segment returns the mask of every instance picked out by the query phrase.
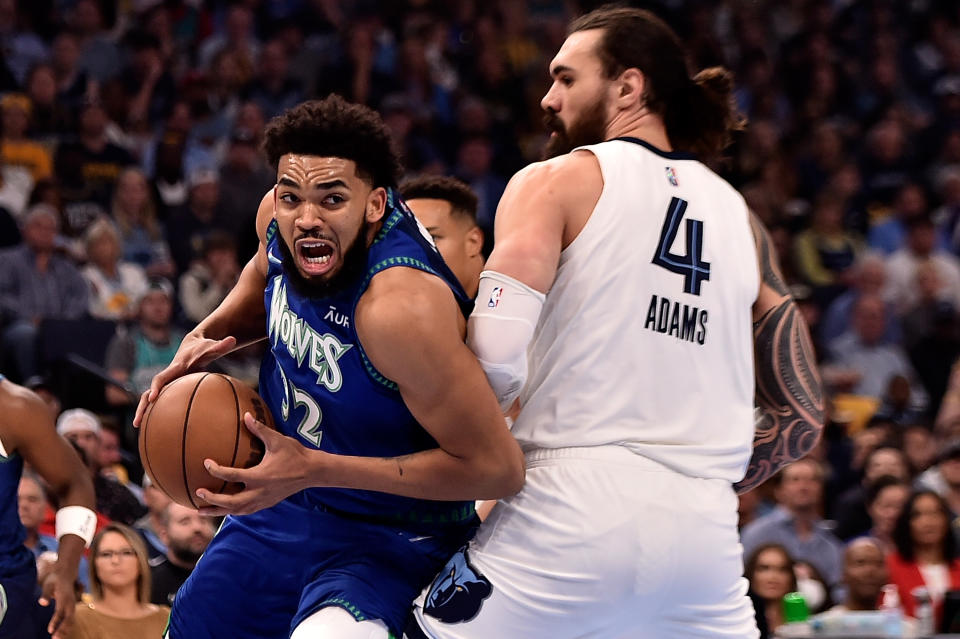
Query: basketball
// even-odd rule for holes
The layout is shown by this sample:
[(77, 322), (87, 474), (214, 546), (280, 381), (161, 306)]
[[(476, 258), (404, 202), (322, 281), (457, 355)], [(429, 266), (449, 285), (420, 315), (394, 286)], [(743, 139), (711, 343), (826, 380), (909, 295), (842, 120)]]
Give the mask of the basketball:
[(179, 504), (196, 509), (207, 504), (196, 496), (196, 489), (204, 488), (216, 493), (233, 493), (242, 489), (242, 484), (226, 482), (209, 474), (202, 463), (209, 458), (224, 466), (245, 468), (258, 464), (264, 453), (263, 443), (243, 425), (243, 414), (249, 412), (259, 421), (273, 428), (273, 420), (263, 401), (253, 389), (236, 379), (225, 375), (201, 372), (184, 376), (164, 386), (156, 400), (148, 407), (140, 427), (139, 450), (142, 463), (153, 484)]

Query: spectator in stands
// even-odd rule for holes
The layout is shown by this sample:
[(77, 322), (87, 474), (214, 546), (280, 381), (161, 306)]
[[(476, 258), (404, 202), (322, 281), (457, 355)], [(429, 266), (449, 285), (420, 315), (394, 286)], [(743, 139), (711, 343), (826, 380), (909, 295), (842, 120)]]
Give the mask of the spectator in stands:
[(157, 217), (156, 208), (150, 187), (144, 174), (140, 169), (131, 167), (123, 170), (118, 177), (111, 208), (112, 216), (118, 226), (121, 235), (123, 260), (142, 266), (149, 277), (169, 277), (173, 275), (175, 267), (170, 256), (170, 250), (165, 238), (163, 227)]
[(212, 519), (198, 513), (195, 509), (186, 507), (171, 501), (162, 512), (161, 521), (161, 537), (167, 548), (165, 555), (151, 563), (152, 603), (170, 606), (179, 588), (187, 579), (212, 539), (215, 531)]
[(91, 560), (90, 581), (92, 601), (77, 603), (74, 631), (67, 639), (153, 639), (163, 634), (169, 613), (169, 607), (150, 603), (150, 575), (146, 552), (143, 542), (134, 530), (121, 524), (111, 523), (98, 533), (91, 544)]
[(943, 299), (950, 302), (956, 308), (960, 308), (960, 260), (954, 255), (935, 246), (936, 234), (934, 224), (928, 216), (921, 216), (911, 220), (908, 226), (908, 232), (905, 246), (890, 256), (887, 264), (888, 282), (887, 299), (895, 300), (901, 313), (905, 312), (916, 304), (920, 296), (916, 283), (917, 273), (921, 264), (929, 262), (935, 268), (940, 284), (944, 288)]
[(23, 244), (0, 252), (0, 325), (2, 329), (2, 353), (8, 364), (4, 372), (11, 371), (10, 378), (23, 380), (38, 373), (37, 339), (40, 322), (45, 319), (78, 319), (87, 312), (87, 287), (80, 272), (73, 263), (56, 252), (56, 237), (60, 222), (55, 211), (45, 204), (37, 204), (26, 214), (23, 226)]
[(65, 204), (64, 212), (67, 220), (65, 232), (69, 237), (79, 237), (96, 218), (107, 213), (116, 181), (123, 169), (133, 164), (133, 159), (128, 151), (108, 141), (106, 133), (108, 119), (105, 109), (98, 100), (86, 99), (79, 112), (78, 138), (74, 141), (66, 141), (58, 147), (54, 162), (55, 172), (62, 185)]
[(866, 534), (878, 543), (885, 553), (894, 550), (893, 534), (896, 522), (910, 493), (910, 485), (901, 478), (885, 474), (868, 484), (865, 499), (867, 511), (871, 522)]
[(167, 238), (171, 251), (171, 255), (179, 273), (185, 273), (195, 257), (201, 254), (204, 239), (212, 230), (223, 228), (225, 215), (220, 207), (220, 186), (218, 172), (208, 169), (198, 169), (191, 174), (188, 181), (189, 189), (189, 197), (187, 205), (172, 212), (167, 222)]
[[(850, 288), (833, 300), (826, 308), (819, 327), (819, 336), (822, 344), (828, 344), (851, 329), (853, 325), (853, 308), (857, 300), (862, 296), (878, 296), (883, 294), (886, 281), (886, 264), (883, 258), (875, 253), (863, 253), (852, 268), (852, 280)], [(884, 342), (896, 342), (900, 339), (901, 329), (894, 312), (895, 308), (892, 304), (887, 304), (887, 323), (883, 337)]]
[(901, 186), (898, 191), (890, 214), (884, 219), (871, 226), (868, 235), (868, 244), (871, 249), (888, 256), (903, 248), (908, 235), (908, 226), (911, 220), (924, 216), (929, 210), (928, 197), (922, 185), (914, 181), (909, 181)]
[(79, 0), (74, 4), (70, 22), (73, 30), (78, 36), (80, 49), (79, 66), (94, 80), (102, 84), (118, 75), (121, 69), (121, 60), (120, 51), (107, 32), (101, 5), (94, 0)]
[(256, 77), (247, 93), (248, 98), (259, 105), (268, 120), (303, 101), (304, 95), (300, 83), (290, 75), (288, 55), (285, 47), (280, 40), (271, 40), (264, 45), (260, 52)]
[(32, 107), (31, 128), (31, 137), (45, 144), (52, 145), (59, 141), (60, 137), (72, 128), (73, 119), (68, 107), (57, 99), (57, 82), (54, 69), (49, 63), (41, 63), (30, 69), (24, 88)]
[(926, 406), (927, 400), (926, 392), (919, 383), (906, 354), (900, 345), (883, 343), (883, 337), (887, 323), (886, 307), (882, 299), (877, 296), (861, 296), (854, 306), (853, 330), (846, 333), (830, 344), (829, 366), (823, 367), (822, 372), (825, 381), (837, 390), (878, 399), (883, 397), (892, 378), (899, 375), (907, 379), (910, 383), (913, 408), (921, 410)]
[(871, 518), (868, 512), (867, 497), (873, 490), (873, 485), (882, 477), (892, 476), (905, 484), (910, 479), (908, 463), (902, 450), (891, 444), (883, 444), (869, 452), (864, 463), (863, 474), (860, 484), (850, 489), (840, 496), (834, 509), (837, 514), (837, 525), (834, 533), (844, 541), (866, 533), (871, 525)]
[[(26, 469), (21, 477), (17, 492), (19, 518), (26, 531), (26, 538), (23, 545), (29, 548), (38, 562), (45, 561), (50, 555), (43, 557), (45, 553), (57, 553), (59, 545), (55, 537), (40, 533), (40, 527), (44, 520), (47, 508), (50, 506), (46, 488), (42, 479), (32, 471)], [(87, 558), (81, 557), (78, 569), (78, 580), (84, 591), (88, 590), (89, 581)]]
[(745, 556), (750, 554), (764, 544), (775, 543), (783, 545), (793, 559), (806, 561), (819, 570), (831, 588), (835, 587), (840, 579), (842, 544), (822, 519), (820, 513), (825, 472), (818, 461), (805, 457), (785, 467), (776, 477), (776, 495), (778, 506), (771, 513), (752, 522), (742, 530), (741, 535)]
[(147, 389), (154, 375), (167, 366), (172, 359), (184, 334), (172, 325), (174, 293), (172, 286), (165, 280), (154, 279), (138, 302), (138, 320), (135, 326), (128, 328), (121, 326), (107, 347), (105, 366), (111, 375), (123, 382), (130, 382), (138, 396), (134, 397), (111, 385), (106, 387), (106, 400), (112, 405), (129, 407), (135, 404), (140, 393)]
[(859, 538), (847, 543), (844, 555), (843, 574), (846, 596), (842, 603), (834, 607), (831, 611), (873, 611), (879, 609), (882, 587), (887, 584), (888, 575), (885, 563), (885, 551), (874, 538)]
[(80, 46), (77, 36), (69, 30), (63, 30), (53, 40), (51, 52), (51, 64), (55, 77), (57, 92), (57, 100), (66, 106), (70, 112), (76, 112), (87, 93), (90, 85), (88, 75), (79, 67), (80, 55)]
[(745, 564), (745, 575), (749, 582), (751, 591), (759, 597), (763, 604), (763, 610), (758, 610), (758, 615), (763, 613), (768, 628), (774, 632), (785, 623), (783, 608), (783, 598), (786, 594), (797, 590), (797, 580), (794, 570), (794, 561), (785, 547), (775, 543), (766, 543), (756, 547), (747, 557)]
[(2, 140), (0, 140), (0, 160), (4, 165), (22, 167), (30, 174), (34, 182), (52, 177), (52, 160), (49, 150), (41, 144), (27, 137), (30, 126), (32, 107), (30, 99), (22, 94), (6, 94), (0, 100), (0, 111), (2, 111)]
[(913, 493), (905, 504), (894, 530), (895, 551), (886, 556), (890, 582), (896, 585), (899, 591), (904, 613), (912, 617), (917, 617), (916, 602), (910, 591), (919, 586), (926, 586), (933, 603), (936, 628), (942, 615), (944, 596), (947, 590), (960, 589), (960, 560), (958, 556), (956, 540), (950, 529), (950, 513), (946, 502), (933, 491), (919, 491)]
[(164, 115), (168, 113), (176, 92), (176, 86), (169, 68), (165, 67), (159, 41), (154, 35), (142, 30), (134, 30), (128, 36), (127, 43), (132, 54), (128, 64), (122, 73), (121, 80), (129, 104), (127, 124), (137, 130), (148, 130), (150, 124), (160, 121)]
[(497, 205), (506, 186), (506, 181), (492, 171), (493, 149), (489, 138), (482, 136), (474, 136), (463, 141), (458, 150), (456, 175), (469, 185), (478, 198), (477, 223), (487, 236), (493, 237), (493, 225)]
[(217, 307), (236, 283), (240, 273), (240, 267), (235, 243), (232, 236), (222, 231), (213, 231), (204, 239), (201, 259), (193, 263), (190, 268), (180, 279), (180, 302), (186, 317), (193, 323), (199, 323)]
[(239, 54), (250, 64), (259, 57), (260, 44), (256, 37), (254, 30), (254, 14), (247, 6), (237, 4), (232, 6), (228, 10), (223, 32), (213, 35), (205, 40), (199, 48), (198, 59), (201, 67), (211, 67), (216, 56), (222, 52), (231, 52)]
[(223, 230), (228, 231), (235, 237), (239, 254), (244, 263), (256, 252), (259, 240), (255, 231), (256, 210), (262, 195), (276, 183), (276, 172), (268, 169), (258, 148), (258, 135), (252, 130), (241, 128), (235, 128), (232, 133), (224, 163), (220, 171), (220, 209), (229, 212), (221, 221)]
[(936, 462), (937, 448), (933, 434), (928, 425), (922, 423), (907, 426), (903, 432), (902, 447), (910, 468), (911, 477), (918, 477)]
[(84, 460), (92, 476), (96, 495), (96, 510), (111, 520), (131, 525), (145, 514), (146, 510), (133, 494), (114, 478), (101, 474), (100, 460), (100, 436), (102, 429), (99, 419), (89, 411), (77, 408), (64, 411), (57, 420), (57, 432), (77, 445), (84, 453)]
[(163, 514), (171, 500), (167, 495), (153, 484), (146, 472), (142, 481), (142, 489), (144, 502), (148, 510), (147, 514), (135, 523), (135, 528), (145, 541), (150, 561), (166, 556), (167, 546), (160, 533), (163, 527)]
[(835, 298), (853, 281), (853, 266), (862, 249), (862, 240), (843, 227), (844, 201), (835, 194), (828, 192), (819, 197), (813, 210), (810, 228), (798, 235), (795, 241), (794, 254), (800, 275), (803, 281), (814, 288), (816, 297), (825, 305)]
[(113, 223), (107, 218), (101, 218), (88, 227), (84, 237), (86, 254), (88, 262), (81, 272), (90, 286), (89, 311), (91, 316), (102, 319), (125, 321), (136, 317), (136, 304), (148, 287), (147, 277), (141, 266), (130, 262), (121, 261), (122, 251), (119, 233)]

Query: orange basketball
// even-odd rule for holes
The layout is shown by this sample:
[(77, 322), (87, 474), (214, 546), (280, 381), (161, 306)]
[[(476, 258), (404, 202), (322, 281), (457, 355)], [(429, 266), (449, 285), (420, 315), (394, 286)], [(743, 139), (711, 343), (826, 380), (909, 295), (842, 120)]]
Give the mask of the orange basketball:
[(175, 501), (187, 507), (197, 508), (208, 504), (196, 496), (196, 489), (204, 488), (216, 493), (232, 493), (242, 489), (242, 484), (226, 482), (209, 474), (202, 463), (208, 458), (224, 466), (247, 468), (256, 464), (263, 458), (264, 450), (262, 442), (250, 433), (242, 421), (244, 413), (249, 412), (259, 421), (273, 429), (273, 420), (263, 401), (253, 389), (233, 377), (212, 373), (194, 373), (179, 378), (164, 387), (155, 401), (147, 408), (139, 431), (139, 450), (142, 464), (154, 485)]

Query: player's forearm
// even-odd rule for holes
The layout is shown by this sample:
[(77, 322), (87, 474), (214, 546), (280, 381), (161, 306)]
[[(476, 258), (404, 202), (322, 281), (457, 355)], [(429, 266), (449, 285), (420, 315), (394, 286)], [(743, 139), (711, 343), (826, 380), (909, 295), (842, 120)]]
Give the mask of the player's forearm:
[(191, 334), (204, 338), (218, 340), (230, 336), (235, 337), (239, 347), (265, 337), (266, 332), (264, 298), (263, 298), (266, 280), (251, 260), (244, 268), (237, 283), (217, 308), (194, 328)]
[(309, 465), (307, 483), (311, 486), (324, 486), (377, 491), (415, 498), (433, 500), (459, 500), (496, 499), (515, 494), (523, 486), (524, 468), (522, 455), (518, 447), (485, 457), (462, 458), (453, 456), (439, 448), (393, 458), (381, 458), (334, 455), (315, 451)]
[(763, 483), (783, 466), (804, 456), (816, 445), (823, 427), (823, 396), (822, 385), (815, 363), (814, 352), (807, 328), (795, 303), (789, 297), (761, 318), (755, 325), (756, 382), (756, 420), (752, 456), (744, 479), (736, 485), (737, 492), (745, 492)]

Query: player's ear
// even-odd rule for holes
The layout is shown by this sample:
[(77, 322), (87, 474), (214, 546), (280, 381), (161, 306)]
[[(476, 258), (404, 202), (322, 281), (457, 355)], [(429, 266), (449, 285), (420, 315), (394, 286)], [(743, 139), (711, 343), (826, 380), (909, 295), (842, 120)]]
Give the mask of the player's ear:
[(628, 68), (620, 74), (614, 83), (615, 94), (614, 99), (615, 103), (621, 110), (642, 103), (642, 98), (645, 86), (645, 76), (639, 69), (633, 68)]
[(387, 191), (382, 187), (378, 187), (371, 191), (367, 199), (365, 214), (365, 218), (367, 222), (372, 223), (379, 221), (384, 216), (387, 199)]
[(474, 226), (466, 232), (465, 239), (466, 253), (468, 257), (474, 257), (481, 254), (484, 241), (484, 234), (482, 229), (478, 226)]

